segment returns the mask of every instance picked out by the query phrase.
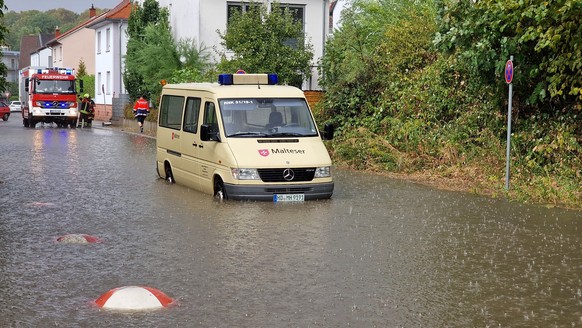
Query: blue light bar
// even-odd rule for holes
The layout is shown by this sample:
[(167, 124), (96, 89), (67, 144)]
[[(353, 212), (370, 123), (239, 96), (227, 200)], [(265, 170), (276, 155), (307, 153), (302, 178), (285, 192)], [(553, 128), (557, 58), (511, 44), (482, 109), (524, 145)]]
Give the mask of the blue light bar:
[(220, 74), (218, 77), (218, 83), (221, 85), (274, 85), (278, 84), (278, 75), (273, 73), (269, 74), (240, 74)]
[(220, 74), (218, 77), (218, 83), (221, 85), (232, 85), (233, 83), (233, 79), (232, 74)]
[(278, 84), (278, 75), (273, 73), (269, 74), (268, 75), (268, 84), (270, 85), (274, 85)]

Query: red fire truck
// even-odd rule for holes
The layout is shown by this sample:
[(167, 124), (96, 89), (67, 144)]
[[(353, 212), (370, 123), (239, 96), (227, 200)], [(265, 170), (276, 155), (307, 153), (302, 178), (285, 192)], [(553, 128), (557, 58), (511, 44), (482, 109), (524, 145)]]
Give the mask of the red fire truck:
[[(78, 113), (77, 100), (76, 79), (74, 69), (68, 68), (54, 68), (33, 66), (22, 69), (19, 77), (20, 99), (22, 103), (22, 117), (24, 126), (34, 128), (38, 122), (50, 123), (54, 122), (60, 127), (67, 127), (68, 124), (71, 128), (76, 128)], [(81, 79), (80, 82), (79, 92), (83, 92), (83, 87)]]

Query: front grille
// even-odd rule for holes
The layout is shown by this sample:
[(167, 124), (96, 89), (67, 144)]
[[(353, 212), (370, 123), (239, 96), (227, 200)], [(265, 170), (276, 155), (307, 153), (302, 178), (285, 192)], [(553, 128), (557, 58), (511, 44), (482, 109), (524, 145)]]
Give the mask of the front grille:
[(314, 188), (308, 187), (300, 187), (296, 188), (290, 187), (292, 188), (265, 188), (266, 193), (285, 194), (291, 194), (306, 193), (312, 190)]
[[(278, 168), (274, 169), (258, 169), (259, 176), (263, 182), (295, 182), (312, 181), (316, 170), (315, 168)], [(290, 175), (292, 177), (290, 180)]]

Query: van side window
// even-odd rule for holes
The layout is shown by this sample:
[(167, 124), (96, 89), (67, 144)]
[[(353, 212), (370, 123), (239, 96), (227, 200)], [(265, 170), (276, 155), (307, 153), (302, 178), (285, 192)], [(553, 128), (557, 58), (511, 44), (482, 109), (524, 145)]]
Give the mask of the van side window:
[(210, 126), (212, 132), (216, 132), (218, 129), (218, 124), (216, 111), (215, 106), (215, 104), (211, 102), (207, 102), (205, 103), (204, 116), (204, 120), (203, 124), (206, 124)]
[(199, 114), (200, 110), (201, 100), (200, 98), (193, 98), (189, 97), (187, 100), (186, 105), (184, 118), (184, 122), (183, 131), (188, 132), (197, 133), (197, 127)]
[(182, 113), (184, 106), (184, 97), (179, 96), (163, 95), (161, 102), (159, 120), (159, 126), (173, 129), (180, 130), (182, 118)]

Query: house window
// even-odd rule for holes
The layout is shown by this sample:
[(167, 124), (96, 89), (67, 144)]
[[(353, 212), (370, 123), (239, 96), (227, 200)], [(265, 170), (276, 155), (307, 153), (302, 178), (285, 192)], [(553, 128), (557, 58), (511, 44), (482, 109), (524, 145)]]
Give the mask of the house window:
[[(304, 32), (305, 28), (305, 5), (289, 4), (280, 4), (280, 8), (283, 10), (288, 9), (293, 17), (295, 21), (300, 23)], [(251, 8), (252, 4), (248, 3), (238, 2), (227, 2), (227, 24), (232, 21), (232, 16), (236, 13), (241, 13), (249, 11)], [(256, 6), (260, 6), (260, 4), (253, 4)]]
[(101, 34), (100, 30), (97, 34), (97, 53), (100, 54), (101, 52)]
[(59, 53), (59, 62), (62, 62), (63, 58), (63, 49), (61, 45), (58, 49)]
[(303, 31), (305, 31), (305, 7), (304, 5), (290, 4), (280, 4), (280, 8), (284, 11), (286, 9), (288, 9), (291, 14), (294, 18), (294, 21), (300, 23), (302, 27)]
[(102, 84), (102, 76), (101, 72), (99, 72), (97, 78), (97, 88), (96, 93), (100, 95), (102, 94), (101, 88), (100, 87)]
[(106, 94), (109, 95), (110, 93), (111, 76), (111, 72), (109, 71), (107, 71), (106, 82)]
[(111, 47), (111, 37), (110, 28), (107, 28), (106, 31), (106, 51), (109, 52)]
[[(227, 24), (229, 24), (232, 20), (232, 16), (236, 13), (241, 13), (249, 11), (251, 8), (251, 4), (249, 3), (237, 2), (227, 2)], [(260, 6), (260, 4), (255, 4), (255, 6)]]

